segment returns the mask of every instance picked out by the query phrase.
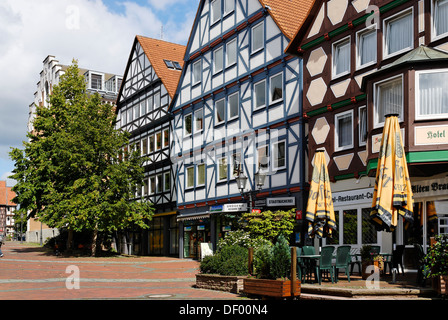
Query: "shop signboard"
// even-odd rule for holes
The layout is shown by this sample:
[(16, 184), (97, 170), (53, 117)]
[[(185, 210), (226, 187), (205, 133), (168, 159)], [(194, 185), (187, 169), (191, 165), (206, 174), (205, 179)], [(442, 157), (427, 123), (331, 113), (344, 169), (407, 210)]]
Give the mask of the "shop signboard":
[(333, 192), (333, 203), (335, 207), (338, 206), (354, 205), (362, 203), (371, 203), (373, 196), (373, 188), (367, 188), (363, 189), (350, 190), (341, 192)]
[(222, 212), (223, 210), (223, 205), (214, 205), (210, 207), (210, 212)]
[(267, 198), (267, 207), (288, 207), (295, 206), (295, 197), (281, 197), (277, 198)]
[(247, 204), (245, 203), (233, 203), (229, 204), (225, 204), (224, 203), (222, 212), (238, 212), (247, 211)]

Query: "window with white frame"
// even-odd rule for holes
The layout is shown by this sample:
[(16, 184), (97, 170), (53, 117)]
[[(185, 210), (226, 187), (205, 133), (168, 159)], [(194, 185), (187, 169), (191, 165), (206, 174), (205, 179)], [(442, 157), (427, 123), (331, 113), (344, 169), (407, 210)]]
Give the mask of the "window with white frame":
[(165, 174), (164, 172), (164, 191), (170, 191), (171, 185), (171, 176), (170, 172), (166, 172)]
[(200, 109), (195, 111), (195, 120), (194, 118), (195, 125), (195, 129), (194, 127), (195, 133), (203, 130), (203, 109)]
[(238, 92), (233, 94), (228, 97), (228, 102), (229, 112), (228, 110), (229, 120), (231, 120), (237, 118), (239, 115), (239, 94)]
[(235, 6), (235, 0), (224, 0), (224, 13), (227, 14), (232, 12), (233, 10), (234, 12)]
[(157, 184), (156, 189), (157, 187), (157, 193), (161, 193), (163, 190), (163, 176), (164, 175), (161, 174), (157, 175)]
[(339, 151), (348, 149), (353, 147), (353, 110), (348, 110), (350, 111), (343, 112), (335, 115), (335, 151)]
[(398, 75), (400, 76), (389, 79), (384, 80), (380, 82), (374, 84), (374, 126), (379, 127), (383, 126), (385, 121), (385, 116), (389, 114), (398, 114), (399, 120), (403, 120), (403, 83), (402, 76)]
[(154, 108), (156, 111), (159, 107), (160, 109), (161, 103), (161, 96), (160, 92), (158, 92), (154, 94)]
[(242, 164), (241, 153), (236, 153), (232, 155), (232, 167), (231, 172), (232, 178), (236, 178), (241, 170), (242, 170)]
[(148, 96), (147, 103), (147, 111), (148, 113), (152, 111), (153, 109), (153, 97), (152, 94), (149, 98)]
[(163, 148), (165, 148), (169, 147), (170, 138), (169, 133), (169, 129), (165, 129), (163, 132)]
[(221, 0), (212, 0), (211, 3), (211, 22), (212, 24), (218, 21), (221, 17)]
[(102, 90), (103, 88), (103, 84), (102, 86), (103, 80), (103, 76), (99, 74), (90, 73), (91, 81), (91, 89)]
[(217, 164), (218, 168), (217, 167), (218, 174), (218, 182), (222, 181), (226, 181), (228, 176), (228, 171), (227, 158), (224, 157), (219, 159), (218, 160)]
[(186, 168), (186, 188), (190, 188), (194, 187), (194, 170), (195, 170), (194, 166), (191, 166)]
[(367, 106), (363, 106), (358, 109), (359, 110), (358, 114), (359, 128), (359, 145), (362, 146), (366, 145), (368, 132), (367, 125)]
[(137, 105), (134, 105), (133, 109), (134, 115), (133, 114), (134, 119), (138, 119), (140, 116), (140, 108), (139, 104), (135, 104)]
[(272, 148), (273, 154), (273, 161), (272, 159), (273, 170), (277, 170), (282, 169), (286, 167), (286, 141), (280, 141), (278, 142), (273, 144), (273, 150)]
[(146, 155), (147, 153), (148, 155), (148, 139), (146, 138), (142, 140), (142, 156)]
[(257, 148), (257, 170), (259, 169), (263, 171), (268, 171), (269, 169), (269, 154), (268, 145), (267, 145)]
[(227, 43), (226, 48), (226, 67), (228, 67), (236, 63), (237, 57), (237, 42), (236, 38)]
[(184, 118), (184, 135), (187, 136), (191, 135), (192, 133), (192, 114), (186, 114)]
[(332, 74), (333, 78), (348, 74), (350, 71), (350, 38), (348, 37), (344, 39), (333, 44), (333, 61)]
[(205, 164), (199, 164), (197, 167), (197, 186), (200, 186), (205, 185), (205, 168), (206, 168)]
[(386, 57), (400, 53), (413, 48), (413, 17), (412, 10), (407, 10), (407, 11), (400, 13), (389, 18), (384, 21), (384, 26), (383, 30), (384, 38), (384, 57)]
[(155, 176), (151, 176), (149, 182), (150, 180), (150, 194), (155, 194), (156, 192), (156, 178)]
[(201, 81), (201, 60), (199, 60), (192, 64), (193, 72), (193, 86)]
[(372, 64), (376, 62), (377, 58), (377, 33), (376, 28), (370, 29), (362, 31), (357, 34), (357, 68), (365, 67)]
[(425, 119), (448, 118), (448, 69), (440, 70), (421, 71), (416, 72), (416, 119)]
[(220, 47), (214, 51), (214, 73), (218, 73), (218, 72), (222, 71), (223, 67), (223, 47)]
[(433, 38), (437, 38), (448, 33), (448, 0), (433, 0), (432, 3), (433, 13), (432, 17), (433, 21)]
[(270, 103), (274, 103), (283, 99), (283, 73), (280, 73), (275, 75), (270, 78)]
[(155, 148), (154, 150), (155, 144), (155, 140), (154, 135), (151, 135), (149, 138), (149, 151), (150, 153), (154, 152)]
[(215, 102), (215, 124), (220, 124), (224, 122), (225, 120), (225, 99), (222, 99)]
[(162, 147), (162, 132), (160, 132), (156, 134), (156, 150), (160, 150)]
[(261, 81), (254, 84), (254, 108), (256, 109), (264, 107), (266, 104), (266, 80)]
[(264, 46), (264, 23), (262, 22), (252, 27), (252, 33), (251, 31), (252, 37), (252, 53), (262, 49)]

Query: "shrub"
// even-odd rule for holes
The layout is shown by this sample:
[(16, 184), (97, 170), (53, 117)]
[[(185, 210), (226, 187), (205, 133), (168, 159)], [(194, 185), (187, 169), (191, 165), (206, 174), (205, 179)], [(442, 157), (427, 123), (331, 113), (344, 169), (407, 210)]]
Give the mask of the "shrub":
[(218, 245), (218, 250), (223, 247), (237, 245), (246, 248), (254, 248), (254, 250), (262, 246), (271, 244), (271, 242), (267, 240), (260, 238), (251, 238), (250, 233), (243, 230), (234, 230), (236, 231), (231, 231), (226, 234), (224, 238), (219, 240)]
[(428, 277), (436, 277), (444, 275), (448, 275), (448, 233), (443, 235), (439, 235), (435, 237), (436, 242), (428, 248), (428, 252), (424, 258), (424, 262), (426, 271)]
[(270, 244), (265, 244), (259, 247), (258, 249), (254, 250), (254, 272), (257, 278), (264, 278), (266, 279), (271, 277), (270, 272), (270, 268), (272, 261), (272, 244), (268, 243)]
[(272, 262), (270, 267), (270, 271), (271, 277), (275, 279), (280, 278), (285, 278), (289, 277), (290, 273), (291, 263), (291, 256), (289, 244), (283, 235), (280, 235), (272, 251)]
[(214, 254), (215, 255), (205, 257), (200, 264), (200, 271), (203, 273), (209, 274), (232, 275), (236, 276), (247, 275), (248, 271), (248, 249), (238, 245), (222, 246), (219, 251)]
[(294, 226), (295, 208), (288, 211), (283, 211), (279, 210), (274, 212), (268, 210), (260, 213), (243, 213), (240, 223), (245, 226), (245, 230), (249, 232), (252, 238), (262, 238), (273, 242), (277, 237), (281, 234), (287, 237), (293, 233)]

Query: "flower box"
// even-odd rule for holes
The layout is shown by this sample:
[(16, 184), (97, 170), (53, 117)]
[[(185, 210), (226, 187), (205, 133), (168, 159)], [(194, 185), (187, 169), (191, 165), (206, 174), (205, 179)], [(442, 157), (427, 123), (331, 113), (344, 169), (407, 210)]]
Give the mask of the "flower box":
[[(275, 280), (263, 279), (247, 278), (243, 280), (244, 288), (244, 293), (248, 294), (265, 296), (270, 297), (284, 298), (288, 297), (292, 297), (291, 288), (291, 280)], [(299, 280), (295, 280), (295, 287), (294, 296), (300, 296), (301, 284)]]

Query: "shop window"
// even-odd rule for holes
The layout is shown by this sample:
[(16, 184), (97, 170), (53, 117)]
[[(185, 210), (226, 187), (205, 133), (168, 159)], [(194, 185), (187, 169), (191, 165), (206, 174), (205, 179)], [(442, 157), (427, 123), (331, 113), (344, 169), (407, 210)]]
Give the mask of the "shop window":
[(350, 73), (350, 38), (346, 38), (341, 41), (337, 42), (333, 44), (333, 65), (332, 74), (333, 78), (341, 76)]
[(416, 72), (416, 90), (417, 94), (416, 101), (416, 118), (421, 119), (448, 118), (448, 70), (436, 70), (432, 71)]
[(375, 127), (380, 127), (384, 125), (385, 120), (385, 116), (389, 114), (398, 114), (399, 120), (402, 121), (403, 119), (403, 82), (401, 74), (400, 76), (377, 83), (374, 84), (374, 117)]
[(339, 151), (348, 149), (353, 148), (353, 110), (341, 113), (335, 115), (335, 151)]
[(351, 210), (343, 210), (343, 244), (353, 244), (353, 245), (357, 244), (358, 231), (357, 226), (357, 209), (353, 209)]
[(374, 244), (378, 242), (377, 237), (377, 232), (374, 225), (370, 222), (370, 218), (371, 208), (362, 208), (361, 212), (362, 214), (362, 243), (365, 244)]
[(335, 212), (334, 210), (336, 226), (337, 226), (336, 230), (333, 230), (332, 235), (331, 237), (327, 237), (326, 240), (326, 244), (329, 245), (338, 245), (340, 244), (339, 237), (339, 226), (338, 228), (339, 222), (339, 211), (335, 210)]
[(384, 21), (384, 50), (385, 48), (384, 57), (386, 58), (390, 56), (398, 54), (405, 51), (413, 48), (413, 43), (414, 39), (413, 32), (413, 17), (412, 10), (407, 10), (407, 11), (394, 16)]

